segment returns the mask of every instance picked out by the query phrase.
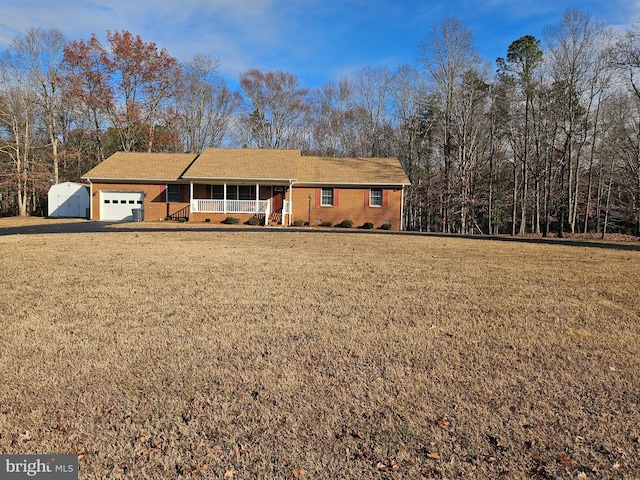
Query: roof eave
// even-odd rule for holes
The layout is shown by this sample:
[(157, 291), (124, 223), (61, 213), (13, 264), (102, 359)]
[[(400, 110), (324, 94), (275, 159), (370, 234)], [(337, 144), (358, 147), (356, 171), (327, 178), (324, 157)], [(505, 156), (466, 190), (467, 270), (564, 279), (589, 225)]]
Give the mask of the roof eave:
[(81, 179), (85, 179), (92, 182), (114, 183), (117, 182), (133, 182), (156, 183), (177, 182), (183, 179), (177, 178), (115, 178), (93, 177), (82, 176)]
[(297, 180), (294, 178), (260, 178), (238, 177), (220, 177), (198, 176), (184, 176), (183, 179), (186, 180), (214, 181), (228, 181), (251, 182), (294, 182)]
[(411, 184), (407, 182), (341, 182), (337, 182), (325, 181), (321, 182), (317, 181), (308, 181), (304, 182), (297, 182), (295, 186), (318, 186), (316, 185), (325, 186), (388, 186), (397, 187), (408, 186)]

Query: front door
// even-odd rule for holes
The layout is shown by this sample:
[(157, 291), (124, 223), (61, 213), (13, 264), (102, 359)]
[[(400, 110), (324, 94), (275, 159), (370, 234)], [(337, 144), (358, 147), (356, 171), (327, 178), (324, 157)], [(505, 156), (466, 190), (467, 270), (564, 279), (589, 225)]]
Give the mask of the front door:
[(275, 213), (280, 213), (283, 207), (284, 193), (285, 187), (281, 186), (274, 186), (273, 189), (272, 203), (273, 207), (272, 211)]

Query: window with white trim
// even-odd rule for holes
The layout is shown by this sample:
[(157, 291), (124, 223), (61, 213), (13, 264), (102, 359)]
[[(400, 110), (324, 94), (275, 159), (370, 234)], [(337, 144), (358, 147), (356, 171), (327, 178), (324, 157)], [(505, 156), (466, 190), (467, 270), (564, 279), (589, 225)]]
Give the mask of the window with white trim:
[(321, 206), (333, 206), (334, 204), (334, 189), (329, 187), (322, 187), (321, 190)]
[(227, 185), (226, 190), (226, 198), (229, 200), (255, 200), (255, 187), (247, 185)]
[(383, 206), (383, 193), (382, 188), (371, 188), (370, 191), (370, 199), (369, 204), (370, 206), (381, 207)]

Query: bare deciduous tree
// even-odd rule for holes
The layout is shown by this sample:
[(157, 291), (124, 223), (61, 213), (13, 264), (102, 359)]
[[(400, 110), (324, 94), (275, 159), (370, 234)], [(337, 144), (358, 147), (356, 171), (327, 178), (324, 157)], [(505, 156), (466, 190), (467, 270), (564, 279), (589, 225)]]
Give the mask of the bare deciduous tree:
[(442, 195), (442, 232), (448, 232), (453, 230), (453, 188), (455, 163), (462, 145), (455, 143), (454, 137), (456, 130), (456, 115), (457, 103), (459, 99), (457, 94), (467, 73), (479, 69), (482, 61), (476, 46), (473, 40), (471, 31), (456, 18), (448, 17), (432, 27), (424, 41), (419, 44), (419, 53), (420, 59), (431, 80), (431, 87), (440, 105), (440, 117), (439, 122), (441, 134), (441, 140), (439, 150), (443, 163), (444, 191)]
[(203, 55), (197, 55), (183, 66), (182, 87), (176, 94), (176, 106), (178, 114), (178, 128), (183, 150), (187, 152), (197, 153), (208, 147), (220, 147), (228, 131), (233, 112), (239, 107), (240, 99), (238, 94), (229, 90), (224, 82), (217, 74), (219, 60)]
[(293, 74), (282, 71), (272, 71), (264, 73), (257, 69), (252, 69), (240, 75), (240, 85), (245, 96), (249, 103), (249, 112), (244, 118), (244, 123), (254, 144), (259, 148), (293, 148), (298, 140), (300, 124), (308, 107), (306, 100), (308, 89), (300, 87), (298, 78)]

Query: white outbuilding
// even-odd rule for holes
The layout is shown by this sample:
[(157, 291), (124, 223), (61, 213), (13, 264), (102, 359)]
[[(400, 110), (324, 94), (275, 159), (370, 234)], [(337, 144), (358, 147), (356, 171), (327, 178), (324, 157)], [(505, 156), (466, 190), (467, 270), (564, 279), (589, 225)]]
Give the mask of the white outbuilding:
[(89, 190), (87, 186), (83, 184), (70, 182), (65, 182), (52, 185), (48, 194), (48, 217), (55, 217), (82, 218), (88, 218), (88, 210), (90, 207), (90, 199)]

